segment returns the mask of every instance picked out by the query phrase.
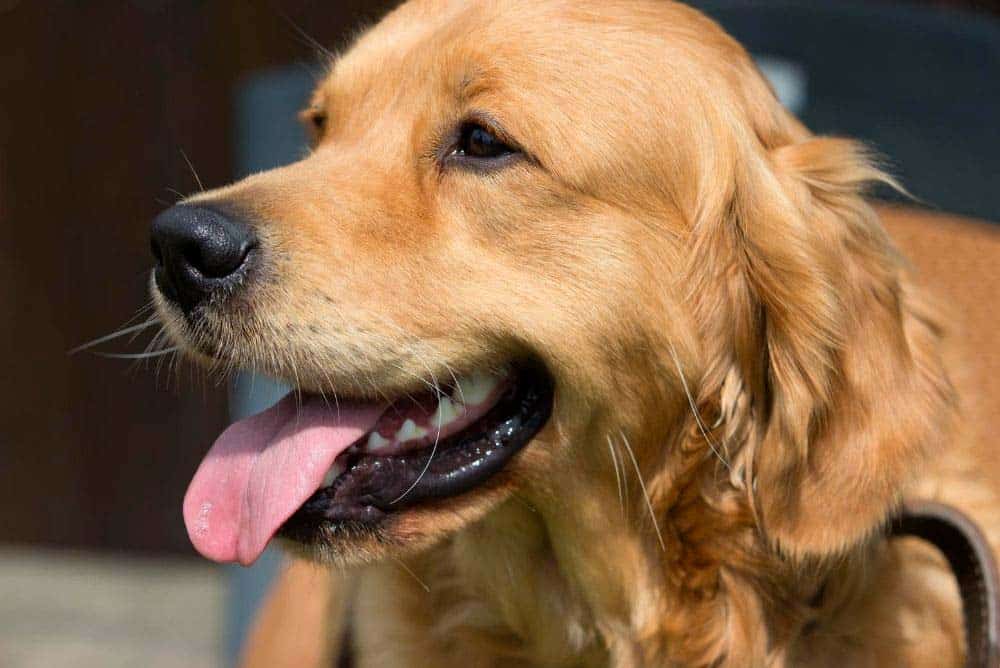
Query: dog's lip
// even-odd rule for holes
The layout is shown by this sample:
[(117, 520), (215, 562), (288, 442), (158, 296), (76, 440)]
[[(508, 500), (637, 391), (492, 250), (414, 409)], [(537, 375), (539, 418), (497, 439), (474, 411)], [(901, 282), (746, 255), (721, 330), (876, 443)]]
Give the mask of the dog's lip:
[(334, 475), (279, 530), (283, 536), (307, 543), (315, 542), (324, 527), (348, 524), (372, 525), (395, 513), (428, 500), (443, 499), (474, 490), (502, 469), (546, 424), (551, 413), (554, 395), (551, 379), (544, 371), (533, 367), (521, 367), (504, 379), (491, 399), (483, 404), (476, 418), (432, 444), (390, 452), (386, 450), (371, 451), (363, 447), (363, 438), (337, 458), (332, 469)]

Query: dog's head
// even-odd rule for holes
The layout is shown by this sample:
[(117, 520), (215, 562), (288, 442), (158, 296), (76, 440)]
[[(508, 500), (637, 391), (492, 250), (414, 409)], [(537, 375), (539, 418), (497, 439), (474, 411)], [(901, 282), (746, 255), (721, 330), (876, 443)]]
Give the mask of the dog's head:
[(667, 2), (513, 2), (414, 0), (397, 9), (334, 61), (302, 117), (316, 135), (312, 152), (301, 161), (189, 199), (154, 222), (154, 299), (172, 337), (194, 357), (215, 369), (246, 368), (286, 380), (297, 390), (274, 409), (228, 429), (204, 462), (184, 502), (189, 531), (201, 552), (216, 559), (253, 561), (276, 531), (333, 558), (350, 561), (421, 547), (476, 520), (516, 494), (554, 522), (566, 512), (594, 524), (618, 520), (623, 478), (641, 477), (652, 508), (665, 513), (691, 471), (714, 471), (698, 484), (738, 495), (770, 542), (798, 554), (828, 554), (855, 543), (880, 524), (943, 424), (948, 392), (935, 352), (937, 333), (901, 287), (899, 263), (860, 190), (882, 177), (853, 142), (813, 137), (782, 109), (744, 51), (712, 22), (684, 6)]

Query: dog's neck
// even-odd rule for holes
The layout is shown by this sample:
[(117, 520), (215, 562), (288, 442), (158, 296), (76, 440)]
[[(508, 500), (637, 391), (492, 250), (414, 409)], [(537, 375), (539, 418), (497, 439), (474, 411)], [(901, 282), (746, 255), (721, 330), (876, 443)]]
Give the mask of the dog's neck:
[[(450, 643), (470, 643), (456, 650), (467, 656), (482, 651), (499, 659), (540, 666), (710, 664), (737, 650), (741, 656), (765, 656), (776, 637), (793, 635), (801, 624), (793, 621), (794, 609), (815, 593), (816, 579), (780, 578), (766, 583), (742, 577), (754, 567), (747, 560), (762, 557), (754, 548), (755, 537), (742, 526), (724, 522), (720, 513), (714, 526), (704, 524), (713, 515), (693, 488), (675, 495), (669, 508), (658, 508), (663, 545), (658, 541), (642, 502), (626, 507), (622, 516), (616, 499), (610, 506), (614, 515), (595, 520), (595, 507), (568, 507), (550, 515), (518, 497), (411, 564), (434, 598), (427, 609), (445, 611), (442, 619), (462, 619), (461, 632), (447, 624), (431, 632)], [(800, 583), (796, 592), (777, 581)]]

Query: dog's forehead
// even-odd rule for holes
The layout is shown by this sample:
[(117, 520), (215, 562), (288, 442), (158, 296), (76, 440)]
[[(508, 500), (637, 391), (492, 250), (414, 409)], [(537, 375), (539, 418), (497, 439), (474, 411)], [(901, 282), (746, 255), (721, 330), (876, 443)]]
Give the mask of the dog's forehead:
[[(319, 102), (377, 96), (380, 88), (395, 94), (405, 87), (410, 95), (428, 90), (428, 83), (440, 81), (453, 89), (468, 80), (484, 54), (491, 53), (497, 55), (494, 46), (511, 37), (511, 31), (500, 32), (499, 21), (510, 19), (512, 14), (523, 9), (513, 0), (501, 6), (491, 2), (440, 0), (412, 0), (405, 3), (358, 37), (348, 50), (335, 59), (326, 78), (317, 86), (316, 97)], [(540, 12), (545, 3), (541, 2), (531, 6), (532, 14)]]
[(397, 97), (433, 93), (450, 95), (477, 76), (493, 86), (506, 84), (524, 91), (559, 92), (575, 85), (590, 87), (596, 93), (603, 86), (627, 83), (653, 84), (653, 77), (668, 85), (670, 76), (699, 59), (696, 53), (722, 55), (724, 60), (739, 60), (743, 54), (718, 26), (689, 7), (663, 0), (409, 0), (364, 33), (331, 65), (329, 74), (316, 89), (316, 102), (369, 100), (380, 95)]
[[(650, 155), (659, 155), (658, 165), (685, 164), (698, 143), (706, 142), (704, 115), (735, 118), (746, 114), (732, 107), (744, 96), (737, 90), (753, 68), (744, 51), (712, 21), (684, 5), (663, 0), (502, 0), (415, 0), (403, 5), (365, 33), (333, 64), (329, 75), (318, 87), (313, 104), (328, 111), (332, 137), (361, 138), (424, 150), (428, 138), (474, 109), (491, 115), (546, 167), (578, 186), (600, 172), (600, 181), (613, 188), (607, 173), (627, 174), (646, 168)], [(587, 136), (586, 146), (574, 139)]]

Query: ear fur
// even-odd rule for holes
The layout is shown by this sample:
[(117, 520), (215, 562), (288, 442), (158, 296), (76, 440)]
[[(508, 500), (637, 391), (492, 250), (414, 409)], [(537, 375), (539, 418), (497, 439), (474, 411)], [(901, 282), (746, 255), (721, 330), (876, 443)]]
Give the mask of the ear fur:
[(736, 337), (734, 356), (750, 415), (752, 441), (742, 456), (758, 521), (769, 540), (787, 554), (802, 557), (842, 553), (880, 528), (929, 453), (942, 443), (952, 410), (952, 391), (939, 357), (940, 331), (908, 286), (902, 263), (861, 191), (872, 181), (892, 181), (877, 169), (857, 143), (839, 139), (806, 137), (743, 166), (733, 196), (731, 229), (744, 285), (733, 293)]

